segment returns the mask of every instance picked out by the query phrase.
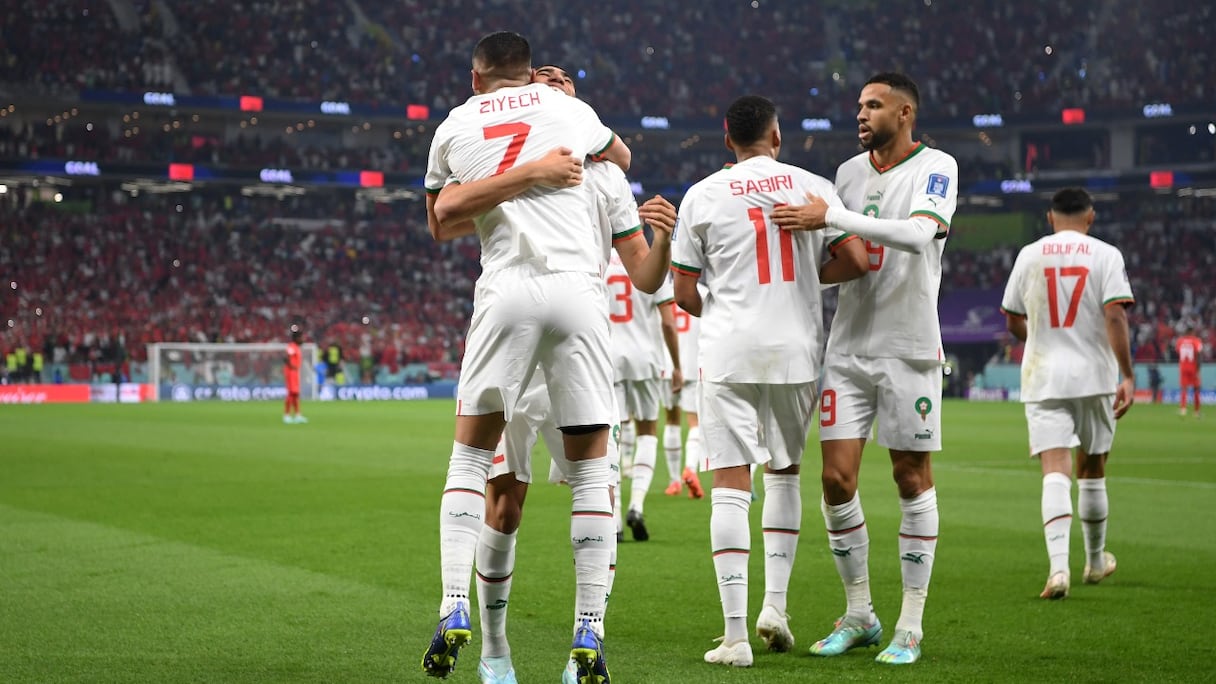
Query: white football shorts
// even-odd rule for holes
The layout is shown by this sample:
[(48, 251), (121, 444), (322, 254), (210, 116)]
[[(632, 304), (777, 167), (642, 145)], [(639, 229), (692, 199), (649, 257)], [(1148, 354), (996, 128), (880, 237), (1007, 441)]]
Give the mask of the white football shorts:
[(942, 363), (935, 360), (916, 360), (833, 354), (826, 357), (820, 402), (820, 441), (869, 438), (877, 421), (877, 443), (884, 448), (908, 451), (929, 452), (941, 450)]
[(707, 454), (705, 470), (714, 470), (740, 465), (767, 464), (773, 469), (780, 470), (801, 463), (815, 406), (815, 383), (782, 384), (726, 383), (702, 381), (700, 423)]
[(521, 265), (482, 275), (475, 289), (474, 306), (457, 393), (457, 415), (480, 415), (503, 411), (508, 422), (538, 363), (545, 372), (555, 425), (562, 426), (609, 425), (615, 422), (612, 406), (613, 369), (610, 356), (607, 299), (604, 281), (594, 274), (570, 272), (546, 273), (531, 265)]
[(1025, 413), (1027, 421), (1031, 456), (1037, 456), (1047, 449), (1080, 447), (1085, 454), (1099, 454), (1108, 453), (1112, 447), (1116, 426), (1114, 415), (1114, 394), (1076, 398), (1047, 400), (1025, 403)]
[(695, 379), (686, 379), (679, 397), (679, 408), (686, 413), (700, 414), (700, 394), (701, 390), (699, 381)]
[(661, 382), (659, 378), (640, 380), (620, 380), (615, 383), (615, 397), (620, 422), (625, 422), (632, 419), (656, 421), (659, 416)]

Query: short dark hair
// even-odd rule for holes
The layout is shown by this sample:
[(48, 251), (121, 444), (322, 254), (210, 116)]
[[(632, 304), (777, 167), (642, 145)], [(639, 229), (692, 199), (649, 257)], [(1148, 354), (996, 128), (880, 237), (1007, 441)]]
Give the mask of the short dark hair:
[(748, 146), (760, 140), (776, 117), (776, 107), (772, 101), (764, 97), (756, 95), (747, 95), (737, 99), (731, 104), (726, 113), (726, 122), (727, 134), (733, 142), (741, 146)]
[(480, 63), (488, 72), (507, 72), (531, 68), (531, 52), (530, 45), (524, 37), (512, 31), (501, 31), (489, 34), (480, 39), (473, 52), (473, 60)]
[(1060, 190), (1053, 195), (1051, 203), (1051, 212), (1063, 215), (1076, 215), (1084, 213), (1093, 208), (1093, 201), (1088, 192), (1078, 187), (1068, 187)]
[(884, 84), (889, 86), (894, 90), (898, 90), (904, 92), (911, 100), (915, 108), (919, 111), (920, 103), (919, 90), (917, 84), (909, 77), (905, 74), (896, 72), (882, 72), (874, 75), (867, 81), (865, 85), (876, 84)]

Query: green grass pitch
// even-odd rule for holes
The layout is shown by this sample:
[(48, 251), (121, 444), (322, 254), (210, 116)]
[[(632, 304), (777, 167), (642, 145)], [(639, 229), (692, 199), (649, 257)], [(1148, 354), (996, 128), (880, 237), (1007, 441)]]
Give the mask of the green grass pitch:
[[(439, 594), (437, 508), (451, 442), (452, 402), (305, 405), (310, 425), (282, 425), (279, 404), (181, 404), (0, 407), (0, 682), (423, 682), (419, 660), (434, 628)], [(934, 457), (942, 530), (926, 617), (923, 662), (906, 669), (877, 665), (874, 648), (827, 660), (810, 657), (804, 648), (828, 631), (845, 603), (818, 512), (817, 445), (808, 449), (802, 535), (789, 598), (795, 652), (758, 655), (751, 670), (730, 670), (701, 662), (723, 629), (708, 540), (709, 502), (665, 497), (661, 473), (647, 502), (651, 542), (622, 544), (608, 618), (607, 657), (616, 682), (991, 681), (1210, 681), (1216, 622), (1216, 423), (1179, 418), (1174, 407), (1138, 405), (1120, 424), (1109, 472), (1111, 507), (1108, 547), (1119, 556), (1119, 571), (1098, 587), (1079, 584), (1083, 558), (1079, 523), (1073, 523), (1073, 596), (1058, 603), (1037, 599), (1048, 570), (1039, 515), (1040, 481), (1036, 463), (1025, 458), (1025, 430), (1020, 405), (945, 402), (945, 451)], [(515, 667), (523, 684), (557, 681), (569, 648), (573, 585), (568, 533), (568, 490), (539, 484), (531, 492), (520, 537), (510, 621)], [(871, 533), (871, 570), (876, 610), (890, 631), (899, 611), (896, 496), (886, 453), (869, 448), (860, 483)], [(750, 613), (754, 621), (763, 593), (759, 502), (753, 506)], [(475, 682), (479, 640), (475, 635), (450, 682)]]

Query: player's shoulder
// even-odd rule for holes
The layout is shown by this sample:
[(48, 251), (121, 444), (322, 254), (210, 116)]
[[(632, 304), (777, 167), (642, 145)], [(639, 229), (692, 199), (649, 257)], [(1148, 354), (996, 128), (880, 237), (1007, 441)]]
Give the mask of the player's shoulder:
[(802, 167), (789, 164), (781, 164), (800, 185), (813, 188), (832, 187), (832, 182), (827, 178)]
[(871, 166), (869, 152), (861, 152), (846, 160), (839, 165), (837, 169), (837, 174), (838, 178), (842, 174), (855, 175), (865, 173)]
[(925, 145), (917, 155), (921, 164), (938, 168), (952, 169), (957, 173), (958, 164), (956, 159), (948, 153), (936, 148)]
[(727, 165), (693, 184), (685, 193), (684, 202), (688, 202), (690, 198), (695, 199), (708, 193), (712, 193), (714, 189), (719, 187), (724, 184), (728, 184), (739, 172), (731, 172), (736, 167), (733, 165)]

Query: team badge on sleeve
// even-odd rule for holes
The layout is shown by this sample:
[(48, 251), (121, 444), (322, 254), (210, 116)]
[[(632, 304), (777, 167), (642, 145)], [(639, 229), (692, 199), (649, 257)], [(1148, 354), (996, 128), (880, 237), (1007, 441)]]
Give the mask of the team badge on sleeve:
[(928, 184), (926, 190), (926, 194), (931, 195), (936, 195), (943, 198), (946, 197), (949, 184), (949, 178), (941, 174), (931, 174), (928, 180)]

